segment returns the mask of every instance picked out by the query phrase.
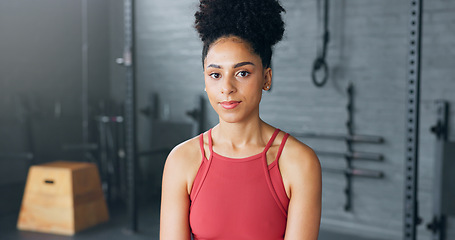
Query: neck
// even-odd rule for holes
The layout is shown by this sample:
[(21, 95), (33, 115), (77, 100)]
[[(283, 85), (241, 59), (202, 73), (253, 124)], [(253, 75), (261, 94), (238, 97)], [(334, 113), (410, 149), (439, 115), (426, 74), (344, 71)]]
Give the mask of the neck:
[[(241, 148), (241, 147), (252, 143), (255, 144), (259, 144), (264, 140), (263, 135), (267, 124), (259, 118), (255, 121), (250, 121), (243, 123), (230, 123), (220, 120), (220, 123), (214, 129), (214, 137), (221, 143), (230, 145), (236, 148)], [(223, 136), (221, 137), (217, 136)]]

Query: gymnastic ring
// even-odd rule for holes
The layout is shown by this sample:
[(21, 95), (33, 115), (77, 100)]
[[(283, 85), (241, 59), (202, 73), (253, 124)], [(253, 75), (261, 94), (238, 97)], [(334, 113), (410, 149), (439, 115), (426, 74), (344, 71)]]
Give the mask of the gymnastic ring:
[[(314, 62), (313, 64), (312, 75), (312, 80), (314, 84), (318, 87), (321, 87), (325, 85), (327, 81), (328, 77), (328, 67), (326, 62), (325, 59), (321, 58), (317, 58)], [(316, 74), (317, 71), (322, 68), (323, 69), (324, 75), (321, 80), (318, 80)]]

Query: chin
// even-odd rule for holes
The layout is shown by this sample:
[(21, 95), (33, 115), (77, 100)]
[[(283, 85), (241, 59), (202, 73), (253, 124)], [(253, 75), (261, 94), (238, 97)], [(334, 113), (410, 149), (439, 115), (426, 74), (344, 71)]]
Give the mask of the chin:
[(229, 114), (221, 113), (223, 114), (218, 114), (220, 122), (221, 121), (223, 121), (227, 123), (238, 123), (246, 121), (249, 119), (254, 118), (251, 115), (243, 113), (233, 113)]
[(240, 122), (236, 119), (225, 119), (221, 118), (219, 119), (226, 123), (232, 123), (230, 124), (234, 123), (238, 123)]
[(242, 118), (241, 118), (237, 116), (226, 116), (220, 115), (218, 114), (220, 122), (222, 121), (228, 123), (236, 123), (240, 121), (241, 121)]

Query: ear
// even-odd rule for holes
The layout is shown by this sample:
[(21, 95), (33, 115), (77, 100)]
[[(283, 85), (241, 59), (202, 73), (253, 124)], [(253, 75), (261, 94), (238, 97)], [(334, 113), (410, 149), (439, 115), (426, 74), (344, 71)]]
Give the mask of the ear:
[(272, 70), (271, 68), (268, 68), (264, 69), (264, 78), (263, 89), (267, 91), (268, 90), (271, 88), (272, 80)]

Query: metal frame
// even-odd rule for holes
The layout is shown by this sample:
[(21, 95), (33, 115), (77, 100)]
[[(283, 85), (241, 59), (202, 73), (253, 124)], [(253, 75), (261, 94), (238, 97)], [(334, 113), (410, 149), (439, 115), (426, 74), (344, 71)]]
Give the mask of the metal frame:
[(124, 137), (122, 133), (124, 130), (124, 120), (123, 116), (112, 116), (103, 115), (95, 117), (98, 124), (98, 132), (99, 136), (97, 148), (99, 152), (99, 162), (98, 160), (100, 174), (103, 185), (103, 189), (105, 189), (105, 196), (109, 206), (118, 198), (119, 194), (125, 192), (125, 184), (120, 179), (123, 174), (119, 170), (125, 168), (120, 166), (125, 163), (124, 156), (119, 152), (124, 151)]
[[(353, 165), (353, 159), (360, 159), (382, 161), (383, 159), (382, 154), (377, 154), (369, 153), (359, 154), (359, 152), (355, 152), (353, 148), (354, 138), (345, 138), (346, 145), (348, 154), (345, 154), (344, 156), (346, 163), (346, 168), (343, 173), (344, 173), (346, 180), (346, 189), (345, 187), (346, 202), (344, 207), (345, 211), (352, 211), (352, 178), (356, 176), (360, 177), (377, 178), (383, 178), (385, 174), (381, 171), (362, 169), (355, 168)], [(354, 87), (352, 83), (350, 83), (347, 89), (348, 100), (346, 110), (347, 108), (348, 117), (346, 122), (347, 132), (348, 136), (355, 136), (353, 127), (354, 125)], [(375, 137), (379, 141), (374, 141), (371, 143), (383, 143), (383, 137)], [(331, 169), (324, 169), (327, 170)]]
[(125, 117), (126, 157), (128, 197), (127, 198), (127, 216), (130, 224), (128, 230), (133, 233), (137, 232), (137, 199), (136, 182), (137, 160), (137, 143), (136, 108), (136, 92), (135, 69), (135, 20), (134, 18), (135, 0), (124, 0), (124, 26), (125, 40), (124, 44), (125, 46), (123, 59), (121, 61), (117, 60), (118, 63), (122, 63), (126, 68), (126, 89), (125, 112)]
[[(88, 94), (89, 88), (88, 81), (89, 83), (88, 70), (88, 10), (88, 0), (81, 0), (81, 31), (82, 35), (81, 39), (82, 43), (81, 49), (82, 59), (81, 66), (82, 64), (82, 82), (82, 94), (81, 98), (82, 102), (81, 110), (82, 120), (82, 146), (84, 147), (89, 144), (89, 98)], [(87, 156), (87, 152), (90, 150), (84, 148), (84, 157)]]
[(405, 179), (404, 214), (404, 231), (403, 240), (416, 240), (416, 228), (420, 221), (418, 210), (418, 156), (419, 134), (419, 116), (420, 94), (421, 56), (421, 46), (422, 14), (422, 4), (423, 0), (410, 0), (410, 18), (408, 50), (407, 96), (406, 139)]
[(342, 169), (338, 168), (323, 167), (322, 170), (327, 172), (343, 174), (346, 179), (346, 187), (344, 190), (346, 201), (344, 208), (345, 211), (352, 211), (352, 181), (353, 177), (360, 177), (380, 179), (384, 177), (383, 171), (356, 168), (353, 164), (353, 160), (370, 160), (379, 162), (384, 160), (384, 155), (376, 153), (358, 152), (353, 150), (353, 144), (357, 142), (366, 143), (379, 144), (384, 142), (383, 136), (359, 135), (354, 133), (353, 123), (354, 117), (354, 87), (351, 82), (346, 90), (348, 97), (346, 109), (347, 111), (347, 119), (346, 124), (347, 130), (347, 134), (331, 134), (309, 133), (292, 133), (290, 134), (296, 137), (313, 138), (333, 140), (341, 140), (346, 143), (347, 151), (345, 152), (320, 151), (316, 150), (317, 156), (321, 155), (344, 158), (346, 162), (346, 168)]
[[(348, 173), (352, 172), (353, 166), (352, 161), (352, 157), (347, 155), (345, 158), (346, 162), (347, 170), (345, 174), (346, 180), (346, 186), (345, 190), (346, 198), (346, 202), (344, 208), (346, 211), (350, 211), (352, 208), (352, 174)], [(354, 87), (350, 83), (347, 89), (348, 96), (348, 100), (346, 108), (347, 108), (348, 117), (346, 123), (347, 131), (349, 135), (353, 135), (353, 113), (354, 105), (353, 107), (354, 101), (353, 103)], [(353, 152), (352, 140), (346, 139), (345, 141), (348, 152)]]
[(446, 222), (446, 218), (445, 213), (443, 209), (443, 191), (444, 167), (444, 149), (448, 139), (448, 123), (449, 107), (448, 102), (444, 101), (439, 101), (436, 103), (437, 109), (437, 124), (430, 129), (436, 136), (435, 152), (434, 173), (433, 200), (433, 218), (431, 222), (427, 224), (427, 228), (432, 232), (432, 240), (445, 240)]
[(313, 133), (293, 133), (293, 136), (296, 137), (311, 138), (322, 139), (339, 140), (355, 142), (362, 143), (383, 143), (384, 141), (383, 137), (379, 136), (367, 135), (362, 135), (356, 134), (352, 135), (346, 134), (333, 134)]

